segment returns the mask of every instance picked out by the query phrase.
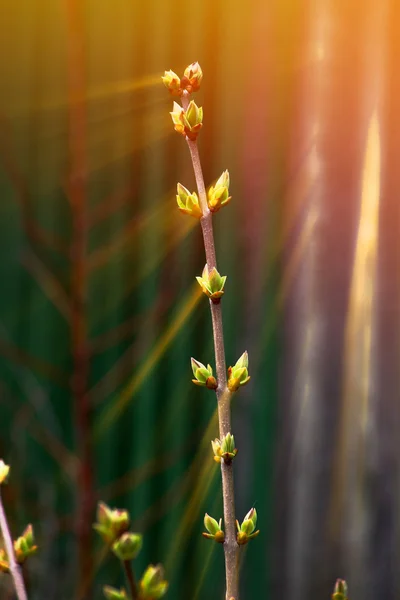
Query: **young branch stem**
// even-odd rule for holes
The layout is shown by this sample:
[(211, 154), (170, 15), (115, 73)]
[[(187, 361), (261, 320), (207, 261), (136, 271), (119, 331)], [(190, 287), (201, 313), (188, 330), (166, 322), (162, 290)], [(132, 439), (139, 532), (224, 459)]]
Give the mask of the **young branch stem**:
[(137, 600), (138, 598), (138, 590), (136, 581), (133, 569), (130, 561), (123, 561), (123, 565), (125, 573), (129, 586), (130, 593), (131, 597), (131, 600)]
[[(226, 599), (239, 600), (238, 563), (238, 553), (239, 547), (236, 541), (235, 514), (234, 484), (232, 463), (228, 464), (221, 461), (225, 538), (224, 546), (226, 581)], [(232, 394), (227, 387), (226, 367), (221, 304), (215, 304), (210, 300), (216, 367), (218, 386), (216, 393), (218, 405), (219, 433), (221, 438), (231, 431), (231, 400)], [(186, 138), (192, 161), (198, 192), (201, 207), (203, 214), (200, 221), (202, 229), (206, 258), (208, 269), (217, 268), (215, 247), (212, 223), (212, 214), (209, 210), (197, 142)], [(182, 97), (182, 105), (185, 110), (189, 103), (188, 95), (185, 91)]]
[(0, 527), (6, 551), (11, 575), (13, 580), (15, 590), (18, 600), (27, 600), (27, 595), (20, 567), (16, 561), (14, 550), (12, 537), (9, 530), (8, 524), (1, 497), (1, 489), (0, 492)]

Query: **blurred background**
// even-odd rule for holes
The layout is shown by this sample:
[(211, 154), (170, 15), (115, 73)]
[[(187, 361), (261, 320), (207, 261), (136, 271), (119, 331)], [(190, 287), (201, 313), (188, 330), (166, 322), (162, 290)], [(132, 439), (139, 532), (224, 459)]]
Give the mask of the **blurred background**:
[[(14, 536), (32, 521), (41, 551), (29, 563), (26, 575), (31, 600), (86, 600), (102, 598), (101, 586), (123, 584), (117, 560), (106, 554), (91, 527), (98, 499), (131, 510), (134, 528), (144, 533), (144, 547), (137, 561), (138, 574), (150, 562), (163, 562), (170, 585), (169, 599), (224, 598), (224, 573), (222, 548), (201, 538), (203, 514), (222, 515), (219, 466), (212, 460), (210, 441), (217, 433), (214, 395), (191, 384), (190, 356), (214, 364), (209, 308), (194, 279), (205, 263), (199, 223), (176, 210), (176, 181), (194, 190), (194, 178), (187, 146), (171, 124), (172, 99), (159, 79), (167, 68), (181, 74), (189, 62), (200, 61), (205, 77), (195, 101), (205, 109), (199, 144), (207, 186), (229, 168), (233, 202), (214, 217), (219, 271), (228, 276), (223, 305), (227, 361), (232, 365), (246, 348), (249, 352), (251, 381), (234, 399), (233, 428), (239, 452), (234, 464), (238, 519), (255, 505), (262, 534), (243, 550), (241, 600), (329, 598), (336, 577), (347, 578), (353, 599), (400, 598), (399, 362), (400, 358), (400, 108), (400, 4), (395, 0), (251, 0), (245, 3), (223, 0), (32, 0), (28, 3), (2, 0), (0, 26), (0, 456), (13, 466), (11, 480), (3, 495)], [(8, 576), (0, 576), (0, 598), (13, 598)]]

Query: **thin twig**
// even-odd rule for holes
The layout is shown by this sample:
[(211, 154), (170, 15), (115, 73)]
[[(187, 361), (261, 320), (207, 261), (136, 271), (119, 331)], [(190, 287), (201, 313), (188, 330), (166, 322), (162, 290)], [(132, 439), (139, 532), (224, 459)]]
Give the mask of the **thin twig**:
[(1, 496), (1, 489), (0, 492), (0, 526), (2, 535), (4, 542), (8, 560), (10, 572), (13, 579), (15, 590), (18, 600), (27, 600), (27, 595), (24, 582), (19, 565), (16, 561), (13, 544), (13, 541), (9, 529), (6, 515), (4, 509)]
[(133, 569), (130, 561), (123, 561), (124, 570), (126, 575), (127, 580), (129, 585), (131, 597), (132, 600), (137, 600), (138, 598), (138, 589)]
[[(232, 463), (228, 464), (221, 460), (221, 465), (225, 534), (224, 550), (225, 558), (226, 584), (226, 600), (233, 598), (239, 600), (238, 563), (238, 553), (239, 547), (236, 541), (235, 516), (234, 484)], [(230, 407), (232, 394), (227, 387), (226, 367), (221, 304), (215, 304), (210, 300), (216, 367), (218, 386), (216, 393), (218, 404), (219, 432), (221, 438), (231, 431), (231, 411)], [(207, 265), (209, 270), (217, 267), (212, 221), (212, 215), (208, 208), (207, 197), (198, 149), (197, 142), (186, 138), (190, 152), (197, 186), (200, 203), (203, 215), (200, 221), (202, 229)], [(189, 101), (187, 92), (183, 93), (182, 100), (183, 109), (187, 108)]]

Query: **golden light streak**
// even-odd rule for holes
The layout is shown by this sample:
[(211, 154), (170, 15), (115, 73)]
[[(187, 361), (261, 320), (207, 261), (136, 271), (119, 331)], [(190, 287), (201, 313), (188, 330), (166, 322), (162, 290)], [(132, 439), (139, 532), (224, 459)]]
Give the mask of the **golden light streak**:
[[(160, 107), (155, 110), (146, 104), (139, 115), (133, 114), (111, 115), (106, 119), (91, 128), (88, 142), (89, 174), (119, 163), (131, 160), (134, 153), (146, 146), (151, 147), (157, 144), (163, 139), (173, 134), (174, 130), (168, 117), (168, 108)], [(134, 135), (135, 126), (140, 122), (144, 133)]]
[(202, 294), (198, 285), (196, 282), (178, 309), (176, 317), (161, 337), (151, 353), (138, 370), (132, 377), (118, 397), (111, 401), (108, 408), (98, 420), (94, 428), (94, 436), (98, 437), (120, 416), (146, 379), (155, 365), (165, 352), (179, 331), (183, 326), (196, 307)]
[[(273, 250), (271, 261), (277, 260), (291, 235), (302, 210), (316, 183), (317, 173), (315, 146), (315, 136), (316, 132), (314, 129), (311, 141), (311, 146), (305, 157), (305, 165), (301, 167), (294, 180), (289, 187), (286, 198), (291, 210), (284, 221), (281, 234)], [(316, 220), (316, 211), (309, 210), (307, 217), (297, 238), (296, 243), (291, 252), (283, 272), (279, 290), (276, 296), (276, 302), (272, 305), (265, 319), (261, 337), (264, 345), (276, 326), (278, 321), (273, 317), (280, 315), (286, 299), (290, 293), (291, 286), (309, 247), (312, 237), (315, 233)]]
[(294, 247), (286, 268), (283, 273), (281, 285), (277, 297), (277, 303), (278, 309), (282, 309), (286, 298), (288, 296), (292, 282), (304, 257), (312, 237), (315, 233), (316, 218), (315, 211), (309, 211), (308, 216), (302, 228), (295, 247)]
[[(87, 103), (95, 101), (105, 100), (151, 87), (160, 85), (162, 73), (158, 73), (144, 76), (135, 80), (127, 80), (105, 83), (86, 90), (83, 99)], [(26, 113), (34, 111), (48, 111), (65, 108), (69, 103), (66, 96), (53, 96), (49, 93), (43, 94), (39, 99), (35, 98), (37, 104), (32, 104), (32, 97), (29, 97), (30, 104), (24, 104), (25, 98), (18, 98), (23, 102), (13, 104), (13, 114), (20, 112)], [(83, 100), (72, 96), (70, 100), (73, 103)]]
[(206, 576), (209, 572), (211, 560), (217, 545), (216, 543), (210, 543), (206, 556), (205, 561), (203, 558), (203, 565), (201, 570), (197, 579), (197, 584), (192, 597), (192, 600), (196, 600), (199, 596), (202, 586)]
[(318, 363), (321, 347), (321, 320), (320, 297), (318, 286), (318, 258), (320, 250), (320, 225), (324, 208), (324, 145), (322, 137), (322, 127), (326, 115), (327, 63), (332, 51), (332, 38), (328, 27), (331, 17), (331, 2), (323, 3), (309, 3), (307, 40), (303, 54), (307, 63), (307, 75), (302, 77), (301, 108), (298, 124), (302, 136), (306, 142), (308, 151), (304, 162), (303, 171), (306, 207), (304, 216), (300, 215), (301, 231), (291, 257), (292, 266), (285, 274), (285, 279), (280, 296), (281, 303), (294, 272), (292, 267), (301, 260), (296, 297), (295, 313), (302, 326), (296, 330), (292, 343), (295, 360), (298, 364), (291, 392), (292, 416), (294, 427), (288, 459), (289, 469), (296, 476), (289, 479), (289, 492), (292, 499), (288, 513), (287, 560), (286, 570), (288, 575), (285, 590), (288, 596), (297, 599), (305, 593), (305, 559), (301, 551), (309, 537), (309, 523), (312, 518), (312, 500), (316, 487), (316, 480), (308, 464), (318, 435), (319, 401), (321, 383)]
[(377, 115), (374, 111), (369, 124), (362, 179), (362, 188), (360, 214), (345, 336), (344, 370), (340, 434), (337, 459), (336, 480), (334, 484), (334, 497), (332, 526), (337, 530), (342, 514), (345, 497), (358, 496), (361, 491), (360, 482), (364, 475), (364, 464), (370, 413), (372, 347), (374, 320), (374, 304), (376, 288), (376, 266), (379, 226), (379, 212), (381, 156), (379, 128)]

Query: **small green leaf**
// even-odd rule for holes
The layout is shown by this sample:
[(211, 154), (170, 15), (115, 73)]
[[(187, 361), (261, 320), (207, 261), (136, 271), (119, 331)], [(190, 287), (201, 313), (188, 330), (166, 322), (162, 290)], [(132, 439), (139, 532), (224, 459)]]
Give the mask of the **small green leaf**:
[(204, 367), (205, 368), (201, 368), (197, 369), (196, 373), (196, 377), (200, 382), (205, 383), (208, 378), (209, 377), (210, 377), (209, 371)]
[(332, 598), (332, 600), (348, 600), (348, 590), (346, 581), (338, 578), (335, 584), (334, 591)]
[(119, 590), (110, 586), (105, 586), (104, 585), (103, 590), (104, 595), (107, 600), (128, 600), (128, 597), (125, 589), (123, 588)]
[(235, 367), (243, 368), (242, 367), (248, 368), (248, 355), (247, 351), (245, 351), (236, 362)]
[(161, 565), (153, 566), (155, 565), (149, 565), (146, 570), (140, 582), (141, 598), (158, 600), (160, 598), (167, 592), (168, 584), (164, 579), (164, 571)]
[(138, 554), (142, 546), (142, 535), (136, 533), (126, 532), (120, 537), (116, 540), (112, 546), (112, 550), (115, 555), (122, 561), (126, 561), (133, 560)]
[(204, 519), (204, 525), (206, 529), (211, 535), (215, 535), (220, 529), (219, 523), (216, 520), (206, 513)]

